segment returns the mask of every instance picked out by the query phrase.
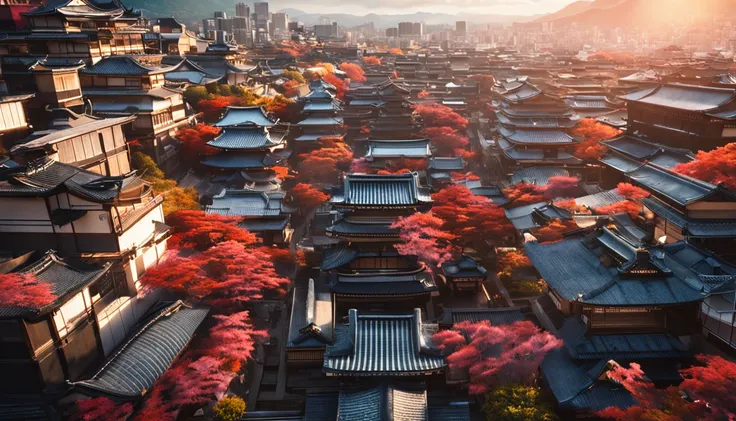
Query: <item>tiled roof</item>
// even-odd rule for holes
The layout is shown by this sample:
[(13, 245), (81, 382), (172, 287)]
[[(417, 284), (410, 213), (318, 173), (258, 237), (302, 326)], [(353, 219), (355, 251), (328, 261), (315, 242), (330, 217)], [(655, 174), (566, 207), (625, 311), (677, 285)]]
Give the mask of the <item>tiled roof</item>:
[(53, 309), (61, 304), (72, 295), (77, 293), (103, 276), (112, 266), (108, 263), (102, 266), (80, 265), (73, 266), (65, 262), (52, 252), (47, 252), (42, 258), (19, 271), (19, 273), (34, 275), (40, 282), (50, 285), (51, 293), (57, 297), (48, 305), (41, 307), (0, 307), (0, 318), (20, 317), (26, 314), (37, 314), (42, 311)]
[(278, 165), (283, 159), (278, 155), (262, 152), (252, 152), (226, 152), (204, 157), (201, 164), (206, 166), (225, 169), (231, 169), (235, 170), (242, 169), (250, 169), (269, 168)]
[[(635, 247), (610, 229), (604, 227), (596, 240), (597, 246), (591, 249), (585, 241), (578, 238), (566, 240), (551, 244), (526, 243), (525, 248), (530, 259), (545, 281), (566, 300), (601, 305), (619, 305), (630, 306), (653, 305), (666, 305), (700, 301), (703, 297), (699, 290), (687, 283), (682, 276), (672, 272), (670, 262), (654, 251), (640, 257)], [(647, 265), (655, 272), (651, 276), (627, 274), (628, 269), (642, 264)], [(610, 255), (622, 263), (607, 266), (600, 260), (603, 253)]]
[(392, 421), (399, 420), (428, 421), (427, 397), (425, 388), (406, 388), (384, 384), (367, 389), (349, 390), (341, 390), (339, 397), (337, 421)]
[(135, 176), (108, 177), (80, 169), (74, 166), (54, 161), (47, 157), (42, 157), (26, 166), (24, 172), (13, 173), (8, 181), (0, 181), (0, 197), (43, 197), (63, 191), (67, 191), (73, 195), (95, 202), (108, 202), (113, 200), (120, 194), (120, 190)]
[(262, 149), (282, 144), (284, 134), (271, 133), (264, 127), (225, 127), (222, 131), (216, 138), (211, 141), (207, 142), (207, 145), (221, 149), (235, 150)]
[(327, 102), (307, 101), (302, 110), (306, 112), (325, 111), (337, 111), (342, 109), (338, 101), (332, 100), (334, 101)]
[(132, 398), (140, 396), (150, 389), (158, 378), (167, 370), (174, 360), (189, 342), (199, 326), (207, 316), (208, 309), (187, 308), (180, 301), (163, 309), (149, 321), (126, 343), (120, 348), (96, 374), (89, 379), (74, 383), (75, 387), (97, 391), (117, 397)]
[(329, 374), (342, 375), (376, 376), (421, 375), (442, 370), (447, 366), (440, 351), (433, 343), (432, 336), (438, 329), (438, 325), (422, 323), (420, 310), (416, 308), (413, 315), (380, 315), (360, 314), (352, 308), (349, 313), (349, 321), (347, 325), (336, 326), (335, 331), (337, 339), (335, 344), (327, 347), (324, 363), (324, 371)]
[(336, 246), (325, 250), (323, 260), (321, 266), (321, 270), (325, 271), (337, 268), (353, 261), (358, 255), (359, 251), (344, 244), (340, 244)]
[(488, 321), (494, 326), (509, 324), (519, 321), (527, 320), (521, 309), (517, 307), (511, 307), (509, 308), (444, 308), (440, 322), (443, 325), (450, 325), (467, 321), (473, 323), (484, 321)]
[(529, 128), (573, 128), (577, 122), (568, 118), (528, 118), (510, 117), (501, 111), (496, 111), (495, 114), (500, 123), (508, 127)]
[(423, 295), (438, 290), (431, 273), (423, 270), (406, 273), (377, 273), (373, 274), (369, 273), (353, 274), (334, 274), (330, 287), (331, 291), (336, 294), (370, 296), (413, 295)]
[(646, 159), (656, 154), (661, 148), (651, 143), (642, 140), (633, 136), (627, 135), (623, 135), (612, 139), (601, 142), (603, 144), (614, 150), (625, 154), (636, 159)]
[(414, 173), (396, 175), (384, 175), (350, 174), (346, 175), (342, 189), (333, 192), (331, 203), (341, 205), (362, 206), (413, 206), (432, 202), (428, 190), (419, 186), (418, 174)]
[(543, 149), (528, 149), (518, 148), (512, 145), (509, 149), (504, 149), (504, 153), (509, 159), (517, 161), (539, 163), (547, 163), (547, 162), (558, 165), (568, 164), (569, 165), (577, 165), (582, 163), (583, 161), (576, 157), (565, 151), (559, 150), (556, 156), (548, 156), (545, 154)]
[(503, 126), (499, 126), (500, 133), (510, 141), (519, 144), (543, 144), (548, 145), (553, 144), (558, 145), (575, 143), (576, 140), (563, 131), (559, 130), (518, 130), (508, 129)]
[(658, 216), (666, 220), (680, 228), (690, 237), (711, 238), (719, 238), (736, 236), (736, 219), (728, 220), (716, 220), (706, 219), (700, 220), (687, 217), (675, 209), (653, 197), (643, 199), (643, 204)]
[(370, 140), (366, 158), (396, 158), (400, 157), (415, 158), (424, 158), (432, 156), (430, 149), (428, 139), (420, 140), (394, 140), (388, 141)]
[(326, 116), (310, 115), (305, 119), (296, 124), (298, 126), (339, 126), (344, 124), (343, 118), (339, 117)]
[(250, 126), (271, 127), (277, 123), (270, 119), (264, 107), (260, 106), (252, 106), (250, 107), (227, 107), (224, 115), (221, 120), (213, 125), (217, 127), (238, 126)]
[(304, 421), (331, 421), (336, 420), (339, 394), (337, 393), (317, 393), (313, 394), (307, 394), (305, 401)]
[(636, 169), (643, 165), (642, 162), (630, 158), (625, 155), (615, 151), (608, 151), (598, 160), (602, 163), (620, 172), (625, 173)]
[(473, 259), (466, 255), (464, 255), (457, 260), (444, 263), (442, 266), (443, 273), (448, 277), (461, 278), (479, 278), (484, 279), (487, 275), (487, 270)]
[(549, 178), (559, 176), (569, 176), (570, 174), (566, 169), (559, 167), (526, 167), (516, 170), (511, 177), (511, 184), (526, 183), (541, 186), (545, 186), (549, 183)]
[(102, 8), (93, 2), (88, 0), (83, 0), (76, 2), (72, 0), (49, 0), (44, 4), (24, 14), (30, 16), (41, 16), (54, 14), (58, 13), (70, 17), (77, 17), (82, 16), (89, 17), (102, 16), (119, 17), (126, 13), (124, 7)]
[(613, 189), (586, 196), (574, 198), (576, 205), (583, 206), (593, 209), (624, 201), (626, 199), (617, 193), (616, 189)]
[(678, 175), (672, 172), (652, 166), (648, 164), (626, 173), (627, 177), (649, 190), (664, 196), (683, 206), (692, 202), (705, 198), (717, 191), (718, 187), (709, 183)]
[(269, 231), (279, 231), (283, 230), (288, 226), (289, 222), (289, 218), (280, 218), (276, 219), (257, 219), (255, 220), (247, 219), (239, 223), (238, 226), (247, 230), (254, 233)]
[(516, 229), (520, 231), (525, 231), (533, 228), (537, 228), (541, 225), (537, 222), (541, 219), (545, 221), (554, 219), (567, 220), (572, 218), (571, 214), (567, 211), (545, 202), (538, 203), (522, 206), (505, 210), (506, 218), (510, 220)]
[(430, 160), (429, 169), (445, 171), (463, 171), (465, 167), (465, 163), (462, 157), (432, 157)]
[(110, 56), (103, 59), (91, 66), (81, 69), (80, 73), (85, 75), (136, 76), (151, 75), (165, 73), (174, 69), (176, 67), (156, 68), (145, 66), (133, 58), (126, 56)]
[(132, 121), (136, 118), (133, 116), (125, 117), (102, 119), (95, 119), (91, 120), (87, 123), (61, 130), (52, 131), (48, 134), (33, 139), (27, 142), (18, 144), (12, 147), (11, 151), (14, 153), (19, 153), (24, 151), (36, 149), (51, 145), (76, 137), (99, 130), (110, 127), (127, 123)]
[(359, 218), (343, 217), (336, 221), (326, 229), (327, 233), (331, 235), (344, 236), (351, 237), (355, 236), (376, 237), (378, 236), (383, 237), (398, 238), (400, 230), (389, 227), (395, 222), (395, 218), (383, 218), (379, 217), (371, 218)]
[(302, 279), (295, 281), (294, 288), (287, 348), (322, 348), (333, 341), (333, 311), (332, 302), (329, 290), (320, 278), (316, 279)]
[(380, 107), (386, 104), (386, 102), (380, 99), (354, 99), (348, 104), (351, 106), (359, 107), (360, 106), (364, 107), (367, 106), (373, 106)]
[(471, 419), (469, 403), (465, 402), (454, 402), (446, 406), (438, 407), (434, 406), (430, 406), (428, 410), (428, 421), (470, 421)]
[(262, 192), (246, 190), (225, 189), (220, 193), (212, 198), (212, 204), (206, 207), (206, 212), (209, 213), (231, 216), (278, 216), (291, 210), (283, 204), (284, 193), (280, 192)]
[(641, 93), (637, 92), (624, 96), (624, 99), (628, 101), (639, 102), (646, 104), (662, 106), (690, 111), (697, 111), (704, 112), (713, 111), (724, 105), (731, 103), (736, 97), (736, 90), (724, 88), (717, 88), (701, 86), (674, 84), (661, 85), (652, 90)]

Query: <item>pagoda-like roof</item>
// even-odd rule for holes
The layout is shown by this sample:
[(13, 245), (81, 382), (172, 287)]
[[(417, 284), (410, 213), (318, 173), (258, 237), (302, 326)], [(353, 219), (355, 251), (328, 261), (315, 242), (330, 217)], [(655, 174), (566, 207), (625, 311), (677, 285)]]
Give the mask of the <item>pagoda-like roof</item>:
[(567, 129), (572, 128), (577, 124), (577, 120), (568, 117), (552, 118), (538, 117), (540, 118), (513, 117), (507, 116), (507, 114), (501, 111), (496, 111), (495, 113), (499, 122), (505, 126), (526, 129), (557, 128)]
[(428, 169), (432, 170), (445, 171), (464, 171), (465, 167), (465, 162), (462, 157), (432, 157), (429, 164)]
[(391, 206), (404, 207), (431, 203), (430, 193), (425, 187), (420, 187), (418, 173), (409, 173), (405, 174), (385, 175), (349, 174), (345, 176), (342, 188), (334, 191), (330, 203), (340, 206), (374, 206), (378, 207)]
[[(49, 251), (38, 260), (22, 268), (17, 273), (34, 276), (40, 283), (49, 284), (51, 293), (57, 297), (45, 306), (15, 307), (0, 307), (0, 318), (8, 318), (21, 317), (26, 315), (35, 316), (43, 312), (51, 311), (61, 305), (72, 296), (99, 279), (109, 271), (111, 264), (107, 263), (101, 266), (97, 266), (86, 264), (71, 264), (58, 257), (53, 251)], [(32, 256), (27, 254), (22, 260), (29, 260)]]
[(527, 167), (516, 170), (512, 175), (510, 181), (512, 185), (522, 183), (531, 184), (539, 186), (545, 186), (549, 183), (549, 179), (553, 177), (566, 177), (570, 176), (569, 171), (564, 168), (551, 166), (547, 166), (543, 167)]
[(442, 270), (445, 276), (455, 278), (472, 278), (485, 279), (487, 276), (487, 270), (472, 258), (464, 254), (462, 257), (456, 260), (444, 263), (442, 266)]
[(207, 316), (208, 309), (189, 308), (179, 301), (163, 308), (159, 308), (131, 338), (114, 353), (98, 372), (88, 379), (73, 383), (74, 387), (120, 398), (137, 398), (146, 393), (160, 376), (166, 371), (190, 341), (199, 326)]
[(342, 117), (325, 116), (314, 115), (310, 115), (305, 119), (295, 125), (303, 127), (316, 126), (341, 126), (345, 123)]
[(421, 309), (415, 309), (412, 315), (383, 315), (359, 314), (357, 310), (350, 309), (347, 325), (335, 326), (336, 343), (327, 347), (324, 362), (324, 370), (328, 375), (369, 376), (423, 375), (441, 372), (447, 366), (440, 351), (434, 344), (431, 336), (439, 330), (437, 325), (422, 323)]
[(329, 236), (350, 239), (350, 241), (399, 241), (399, 230), (390, 227), (397, 219), (390, 217), (355, 217), (348, 215), (337, 220), (333, 224), (326, 228), (326, 234)]
[(134, 58), (129, 56), (110, 56), (104, 58), (95, 64), (87, 67), (80, 70), (80, 73), (86, 75), (124, 76), (134, 76), (153, 75), (166, 73), (175, 70), (178, 66), (158, 68), (146, 66), (142, 64)]
[(694, 158), (691, 151), (680, 149), (658, 144), (630, 135), (625, 134), (612, 139), (601, 142), (610, 149), (642, 162), (647, 161), (666, 168), (672, 168), (678, 164), (692, 161)]
[(418, 139), (416, 140), (369, 140), (368, 151), (365, 157), (369, 159), (384, 158), (427, 158), (431, 156), (430, 145), (429, 139)]
[(431, 274), (423, 268), (402, 272), (376, 272), (366, 271), (359, 273), (333, 273), (330, 288), (333, 293), (343, 295), (364, 297), (362, 296), (387, 297), (422, 295), (430, 294), (438, 289)]
[(311, 91), (329, 91), (336, 92), (336, 87), (330, 83), (325, 81), (321, 76), (317, 79), (313, 80), (309, 82), (309, 86)]
[(583, 161), (564, 150), (556, 150), (556, 155), (552, 156), (544, 151), (542, 148), (526, 148), (522, 146), (517, 146), (512, 144), (504, 138), (499, 138), (497, 144), (502, 150), (505, 156), (509, 159), (521, 163), (532, 164), (555, 165), (581, 165)]
[(215, 155), (205, 156), (201, 162), (201, 164), (209, 167), (233, 170), (244, 170), (269, 168), (277, 165), (284, 160), (280, 155), (263, 152), (256, 152), (248, 151), (246, 152), (226, 152)]
[(237, 107), (230, 106), (226, 108), (225, 113), (219, 122), (218, 122), (213, 125), (217, 127), (240, 126), (272, 127), (278, 122), (273, 120), (272, 120), (267, 113), (265, 108), (261, 106)]
[(570, 145), (577, 142), (577, 140), (562, 130), (515, 130), (506, 128), (503, 126), (499, 126), (499, 132), (507, 139), (514, 144), (529, 145), (544, 145), (548, 146), (553, 145)]
[(221, 133), (214, 139), (208, 142), (207, 145), (220, 149), (233, 150), (260, 150), (282, 145), (286, 133), (280, 133), (277, 135), (268, 131), (265, 127), (247, 127), (236, 126), (223, 128)]
[(105, 17), (118, 18), (130, 12), (121, 6), (116, 2), (106, 3), (114, 7), (101, 7), (93, 1), (87, 0), (48, 0), (46, 3), (28, 12), (23, 14), (27, 16), (42, 16), (60, 14), (70, 18), (87, 17)]

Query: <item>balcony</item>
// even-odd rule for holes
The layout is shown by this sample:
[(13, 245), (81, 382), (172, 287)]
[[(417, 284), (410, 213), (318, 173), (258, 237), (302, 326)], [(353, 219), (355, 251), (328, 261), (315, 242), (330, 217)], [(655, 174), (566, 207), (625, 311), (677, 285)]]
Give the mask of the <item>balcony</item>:
[(116, 219), (116, 233), (121, 234), (137, 223), (141, 219), (150, 212), (157, 207), (163, 202), (163, 196), (157, 196), (152, 200), (151, 200), (142, 207), (136, 209), (120, 217), (119, 223)]

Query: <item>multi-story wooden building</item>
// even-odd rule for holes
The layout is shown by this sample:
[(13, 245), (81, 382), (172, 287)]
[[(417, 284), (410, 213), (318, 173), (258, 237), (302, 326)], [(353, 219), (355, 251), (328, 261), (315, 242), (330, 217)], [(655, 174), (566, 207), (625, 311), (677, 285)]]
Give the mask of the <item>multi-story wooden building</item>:
[(0, 96), (0, 145), (6, 148), (10, 148), (15, 142), (27, 136), (31, 128), (26, 112), (26, 105), (33, 95), (30, 94), (26, 95), (14, 95)]

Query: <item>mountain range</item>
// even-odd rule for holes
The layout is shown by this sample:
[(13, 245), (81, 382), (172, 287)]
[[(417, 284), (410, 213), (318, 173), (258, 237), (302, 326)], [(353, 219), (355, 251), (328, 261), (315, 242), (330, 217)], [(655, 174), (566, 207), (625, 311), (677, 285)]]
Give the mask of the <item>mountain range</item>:
[[(459, 20), (463, 20), (475, 23), (499, 23), (526, 22), (539, 18), (541, 15), (519, 16), (488, 14), (473, 14), (461, 13), (456, 15), (441, 13), (434, 13), (420, 12), (409, 14), (376, 14), (358, 15), (339, 13), (310, 13), (297, 9), (284, 9), (279, 11), (287, 13), (292, 21), (301, 21), (308, 25), (313, 25), (326, 21), (336, 21), (342, 26), (351, 27), (373, 22), (377, 28), (395, 27), (400, 22), (423, 22), (428, 25), (442, 24), (453, 25)], [(212, 17), (214, 11), (223, 11), (229, 14), (234, 12), (235, 4), (241, 0), (209, 0), (205, 2), (198, 0), (123, 0), (124, 6), (143, 11), (144, 16), (151, 18), (173, 16), (185, 23), (189, 23)]]
[(715, 17), (736, 17), (736, 9), (734, 0), (596, 0), (594, 1), (577, 1), (554, 13), (535, 19), (533, 23), (553, 22), (555, 26), (567, 26), (574, 23), (583, 26), (607, 28), (620, 27), (628, 28), (632, 27), (651, 28), (667, 24), (676, 24), (688, 22), (703, 22)]

